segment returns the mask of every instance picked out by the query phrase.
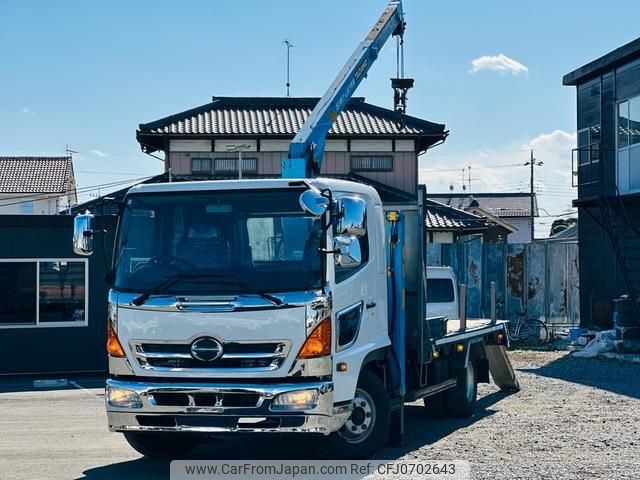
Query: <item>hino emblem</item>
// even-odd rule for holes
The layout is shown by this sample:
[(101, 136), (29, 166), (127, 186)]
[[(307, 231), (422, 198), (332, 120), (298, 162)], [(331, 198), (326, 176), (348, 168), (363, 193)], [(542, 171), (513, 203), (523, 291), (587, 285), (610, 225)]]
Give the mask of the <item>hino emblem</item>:
[(205, 362), (211, 362), (221, 357), (223, 352), (222, 345), (216, 339), (209, 337), (203, 337), (195, 340), (191, 345), (191, 356), (195, 359)]

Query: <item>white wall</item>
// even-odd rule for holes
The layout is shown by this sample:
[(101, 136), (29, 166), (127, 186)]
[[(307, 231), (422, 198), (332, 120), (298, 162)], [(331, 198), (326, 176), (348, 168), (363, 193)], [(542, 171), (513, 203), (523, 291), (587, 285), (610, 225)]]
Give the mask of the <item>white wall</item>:
[(531, 224), (529, 218), (523, 217), (509, 218), (505, 217), (500, 219), (518, 229), (518, 231), (513, 233), (509, 234), (507, 238), (509, 243), (527, 243), (531, 241)]
[[(454, 243), (454, 232), (427, 232), (427, 242), (430, 243), (444, 243), (442, 244)], [(433, 241), (430, 241), (431, 236), (433, 237)]]
[(28, 202), (33, 202), (33, 214), (40, 215), (54, 215), (67, 206), (68, 197), (51, 196), (37, 197), (27, 194), (23, 195), (17, 194), (5, 194), (0, 196), (0, 214), (31, 214), (22, 210), (24, 206), (28, 205)]
[(201, 139), (194, 140), (172, 139), (169, 143), (170, 151), (181, 152), (212, 152), (212, 145), (211, 140)]
[(393, 152), (393, 144), (391, 140), (368, 139), (369, 140), (351, 140), (351, 152)]
[(243, 152), (257, 152), (257, 139), (216, 139), (214, 142), (214, 152), (229, 152), (229, 147), (234, 147), (237, 145), (248, 145), (248, 147), (243, 148)]

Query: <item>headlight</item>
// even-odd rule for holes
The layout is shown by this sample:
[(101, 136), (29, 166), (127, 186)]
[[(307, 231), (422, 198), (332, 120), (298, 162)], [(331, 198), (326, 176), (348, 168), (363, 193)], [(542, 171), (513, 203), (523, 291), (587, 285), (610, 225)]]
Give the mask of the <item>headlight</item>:
[(141, 398), (136, 392), (118, 387), (108, 386), (107, 388), (106, 395), (108, 404), (115, 407), (137, 409), (143, 406)]
[(271, 406), (271, 410), (275, 411), (290, 410), (309, 410), (315, 408), (318, 402), (318, 390), (315, 389), (311, 390), (302, 390), (283, 393), (276, 396)]

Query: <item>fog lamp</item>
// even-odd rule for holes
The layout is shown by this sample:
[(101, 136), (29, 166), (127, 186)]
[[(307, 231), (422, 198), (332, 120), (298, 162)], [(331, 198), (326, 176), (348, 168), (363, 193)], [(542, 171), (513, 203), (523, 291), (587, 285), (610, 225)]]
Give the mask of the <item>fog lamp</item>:
[(315, 408), (318, 402), (318, 390), (315, 389), (311, 390), (302, 390), (282, 393), (276, 396), (271, 406), (271, 410), (307, 410)]
[(115, 407), (124, 408), (138, 409), (143, 407), (142, 401), (138, 393), (123, 388), (112, 386), (107, 387), (106, 395), (108, 404)]

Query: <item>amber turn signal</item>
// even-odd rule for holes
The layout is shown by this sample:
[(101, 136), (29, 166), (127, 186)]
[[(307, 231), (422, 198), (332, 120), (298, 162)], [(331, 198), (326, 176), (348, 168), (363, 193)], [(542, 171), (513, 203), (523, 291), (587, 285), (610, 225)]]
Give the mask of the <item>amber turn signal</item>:
[(505, 340), (505, 335), (503, 332), (499, 332), (496, 336), (497, 343), (499, 344), (503, 344)]
[(111, 322), (109, 320), (107, 330), (107, 343), (106, 345), (108, 354), (113, 357), (118, 357), (120, 358), (125, 357), (125, 352), (117, 337), (117, 335), (113, 327)]
[(331, 318), (327, 317), (318, 324), (307, 338), (299, 352), (298, 358), (313, 358), (330, 355), (331, 351), (331, 339), (332, 335), (331, 328)]

